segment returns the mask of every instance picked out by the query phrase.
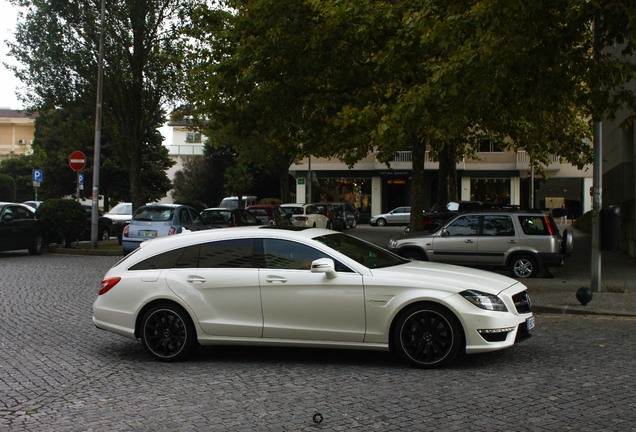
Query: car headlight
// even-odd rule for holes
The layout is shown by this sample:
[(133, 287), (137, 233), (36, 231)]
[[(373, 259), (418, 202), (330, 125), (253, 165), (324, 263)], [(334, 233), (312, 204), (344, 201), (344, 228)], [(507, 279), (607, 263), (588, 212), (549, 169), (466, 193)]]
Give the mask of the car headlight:
[(478, 307), (485, 310), (494, 311), (506, 312), (508, 311), (504, 303), (498, 296), (490, 294), (475, 290), (467, 290), (460, 293), (460, 295), (473, 304)]

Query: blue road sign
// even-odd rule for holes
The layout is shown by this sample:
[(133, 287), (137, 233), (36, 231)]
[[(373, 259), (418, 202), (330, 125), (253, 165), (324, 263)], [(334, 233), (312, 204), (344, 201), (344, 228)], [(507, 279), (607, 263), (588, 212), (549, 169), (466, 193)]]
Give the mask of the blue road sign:
[(84, 176), (83, 174), (79, 174), (78, 179), (79, 177), (79, 183), (80, 185), (84, 185)]
[(43, 171), (38, 169), (33, 169), (32, 172), (32, 180), (35, 182), (41, 182), (43, 178)]

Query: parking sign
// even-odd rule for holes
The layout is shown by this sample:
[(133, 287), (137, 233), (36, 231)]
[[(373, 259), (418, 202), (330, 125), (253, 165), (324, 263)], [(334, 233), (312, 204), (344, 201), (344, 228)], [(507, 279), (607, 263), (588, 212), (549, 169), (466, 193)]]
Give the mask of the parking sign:
[(43, 171), (38, 169), (33, 169), (32, 172), (32, 180), (35, 182), (41, 182), (43, 177)]

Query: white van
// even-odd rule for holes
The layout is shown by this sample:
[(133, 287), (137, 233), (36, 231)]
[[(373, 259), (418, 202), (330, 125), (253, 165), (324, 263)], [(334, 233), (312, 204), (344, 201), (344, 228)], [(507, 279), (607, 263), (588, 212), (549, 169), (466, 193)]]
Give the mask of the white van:
[[(239, 208), (239, 203), (237, 195), (231, 197), (226, 197), (220, 202), (219, 207), (224, 208)], [(257, 204), (257, 196), (243, 196), (243, 209), (250, 205)]]

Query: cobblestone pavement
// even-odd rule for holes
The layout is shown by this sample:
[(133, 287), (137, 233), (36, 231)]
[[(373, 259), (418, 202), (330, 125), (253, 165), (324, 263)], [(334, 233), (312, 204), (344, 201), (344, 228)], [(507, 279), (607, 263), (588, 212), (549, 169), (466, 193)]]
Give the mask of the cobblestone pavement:
[[(533, 338), (502, 352), (470, 356), (448, 369), (418, 370), (410, 367), (389, 353), (378, 352), (229, 347), (200, 349), (191, 361), (174, 364), (157, 363), (144, 352), (140, 343), (95, 329), (91, 320), (91, 308), (103, 274), (118, 258), (56, 255), (34, 256), (0, 253), (0, 430), (25, 431), (359, 431), (509, 430), (516, 431), (617, 431), (632, 430), (636, 421), (635, 382), (636, 318), (568, 315), (539, 315)], [(322, 416), (322, 424), (312, 421), (316, 412)]]

